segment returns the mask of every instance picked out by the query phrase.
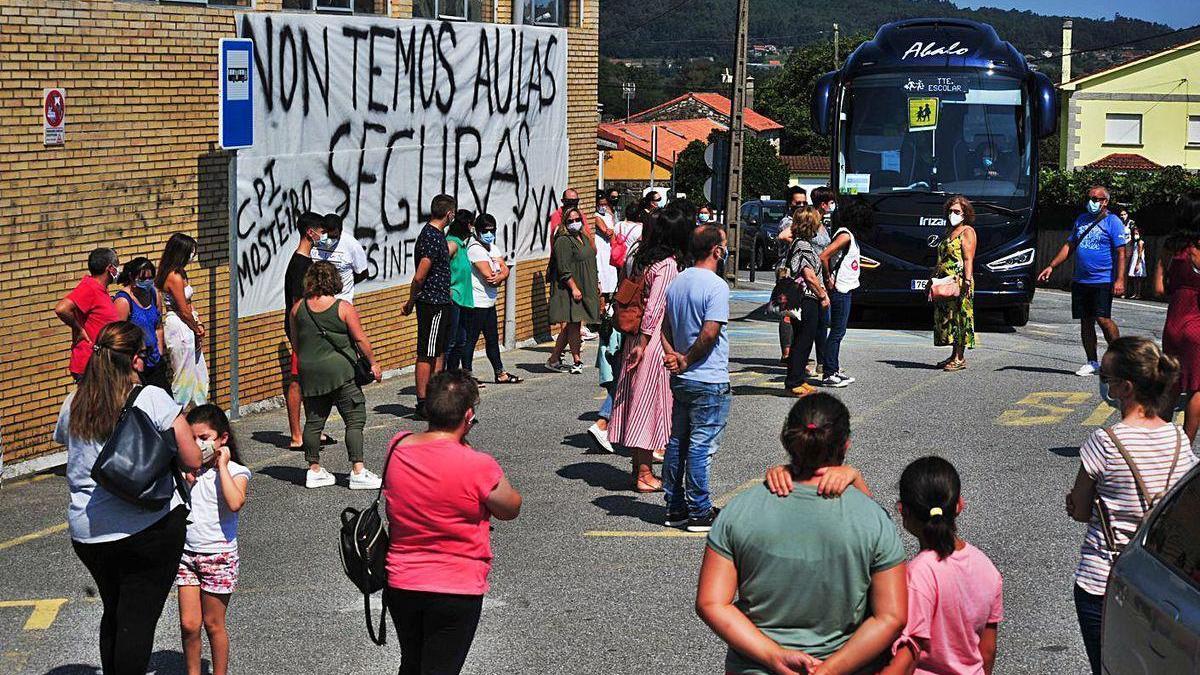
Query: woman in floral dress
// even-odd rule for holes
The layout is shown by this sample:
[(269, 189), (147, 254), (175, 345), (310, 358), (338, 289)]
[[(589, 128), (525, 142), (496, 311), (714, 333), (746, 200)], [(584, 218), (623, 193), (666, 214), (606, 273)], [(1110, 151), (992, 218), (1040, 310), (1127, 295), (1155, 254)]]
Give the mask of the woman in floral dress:
[(949, 358), (938, 364), (943, 370), (950, 372), (966, 369), (965, 349), (976, 347), (973, 300), (974, 286), (973, 279), (975, 250), (977, 240), (974, 228), (975, 212), (969, 200), (962, 196), (953, 196), (944, 205), (948, 234), (938, 246), (937, 263), (933, 274), (934, 278), (953, 277), (958, 281), (961, 291), (959, 297), (938, 301), (934, 307), (934, 336), (935, 346), (953, 346), (953, 351)]

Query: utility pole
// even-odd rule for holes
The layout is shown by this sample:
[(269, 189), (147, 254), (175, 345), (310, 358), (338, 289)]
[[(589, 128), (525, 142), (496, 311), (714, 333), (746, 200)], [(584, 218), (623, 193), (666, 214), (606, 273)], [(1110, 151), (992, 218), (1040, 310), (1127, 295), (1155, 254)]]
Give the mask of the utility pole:
[(626, 100), (626, 109), (625, 124), (629, 123), (631, 101), (635, 94), (636, 90), (636, 83), (632, 82), (624, 82), (622, 85), (623, 94)]
[(840, 31), (839, 24), (835, 23), (833, 25), (834, 60), (833, 67), (836, 71), (840, 66), (839, 52), (840, 50)]
[(731, 264), (726, 264), (725, 277), (736, 286), (739, 263), (739, 248), (740, 226), (730, 231), (730, 224), (739, 218), (743, 175), (744, 116), (747, 70), (749, 0), (738, 0), (737, 26), (733, 79), (731, 87), (730, 136), (729, 161), (727, 171), (727, 195), (724, 220), (728, 245), (731, 250)]

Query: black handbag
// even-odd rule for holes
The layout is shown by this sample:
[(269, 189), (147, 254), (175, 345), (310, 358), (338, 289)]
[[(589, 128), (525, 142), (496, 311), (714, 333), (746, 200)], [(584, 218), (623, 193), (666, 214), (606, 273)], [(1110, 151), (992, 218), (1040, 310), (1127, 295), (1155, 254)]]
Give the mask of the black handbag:
[(91, 470), (92, 479), (109, 492), (130, 503), (148, 510), (160, 510), (169, 503), (174, 493), (178, 490), (185, 502), (189, 501), (175, 466), (177, 447), (173, 430), (161, 431), (146, 412), (133, 405), (144, 388), (136, 384), (126, 399), (112, 433), (102, 448)]
[[(390, 541), (386, 526), (379, 512), (379, 507), (383, 488), (382, 484), (371, 506), (361, 510), (350, 507), (343, 510), (340, 517), (340, 552), (344, 573), (363, 595), (364, 610), (369, 637), (375, 645), (386, 645), (386, 626), (387, 608), (386, 603), (382, 605), (377, 634), (372, 621), (370, 596), (387, 586), (386, 557)], [(411, 433), (407, 433), (398, 437), (390, 447), (382, 469), (385, 478), (388, 464), (397, 445)]]
[(316, 320), (309, 307), (306, 299), (301, 299), (303, 305), (311, 320), (321, 335), (337, 352), (350, 361), (354, 372), (354, 381), (360, 387), (375, 382), (375, 379), (370, 362), (365, 356), (358, 352), (357, 346), (354, 346), (356, 357), (352, 357), (339, 347), (329, 336)]

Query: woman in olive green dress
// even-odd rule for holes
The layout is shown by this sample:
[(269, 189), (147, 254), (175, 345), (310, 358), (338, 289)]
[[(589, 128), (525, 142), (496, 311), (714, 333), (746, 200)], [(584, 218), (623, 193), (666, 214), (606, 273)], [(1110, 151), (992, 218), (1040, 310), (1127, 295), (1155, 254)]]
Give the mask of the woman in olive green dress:
[(571, 374), (582, 374), (583, 365), (581, 357), (581, 327), (583, 323), (599, 322), (599, 288), (596, 251), (583, 230), (584, 222), (582, 214), (578, 209), (569, 209), (563, 215), (562, 226), (553, 234), (552, 255), (552, 268), (555, 276), (549, 309), (550, 324), (564, 323), (546, 366), (560, 372), (566, 369), (561, 360), (562, 353), (569, 344), (574, 361), (570, 369)]
[(969, 200), (962, 196), (953, 196), (944, 205), (948, 232), (938, 247), (937, 262), (933, 277), (938, 278), (950, 276), (957, 278), (961, 291), (959, 297), (938, 301), (934, 309), (934, 332), (935, 346), (953, 346), (953, 351), (949, 358), (937, 365), (947, 372), (959, 371), (966, 368), (965, 350), (976, 346), (973, 302), (974, 286), (973, 279), (975, 250), (977, 241), (974, 228), (975, 212)]

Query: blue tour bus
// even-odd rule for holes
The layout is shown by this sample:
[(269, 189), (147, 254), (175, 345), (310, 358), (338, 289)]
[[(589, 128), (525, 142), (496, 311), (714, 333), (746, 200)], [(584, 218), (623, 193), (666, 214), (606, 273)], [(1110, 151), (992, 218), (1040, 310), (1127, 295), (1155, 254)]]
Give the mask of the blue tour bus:
[(828, 73), (818, 79), (811, 104), (813, 131), (833, 137), (831, 182), (843, 196), (861, 194), (876, 211), (876, 232), (860, 241), (863, 253), (862, 287), (855, 293), (855, 306), (915, 306), (925, 304), (925, 290), (945, 226), (942, 205), (950, 195), (963, 194), (975, 205), (978, 242), (975, 260), (976, 308), (1003, 310), (1006, 322), (1018, 326), (1027, 323), (1037, 272), (1033, 269), (1037, 237), (1033, 220), (1037, 194), (1038, 140), (1056, 131), (1058, 98), (1048, 77), (1030, 68), (1023, 56), (988, 25), (960, 19), (911, 19), (883, 25), (873, 39), (856, 48), (841, 70)]

